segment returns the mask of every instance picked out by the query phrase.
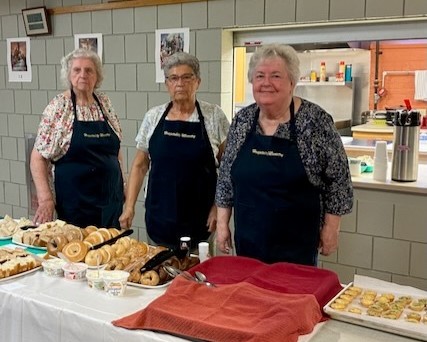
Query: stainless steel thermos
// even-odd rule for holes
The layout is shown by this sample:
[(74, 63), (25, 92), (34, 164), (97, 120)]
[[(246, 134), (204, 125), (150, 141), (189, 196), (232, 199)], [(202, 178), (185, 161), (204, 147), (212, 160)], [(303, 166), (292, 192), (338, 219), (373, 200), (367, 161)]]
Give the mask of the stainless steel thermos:
[(419, 138), (420, 140), (420, 112), (415, 110), (400, 110), (395, 112), (395, 116), (393, 121), (394, 129), (394, 135), (392, 161), (392, 172), (391, 176), (392, 180), (397, 181), (408, 182), (417, 180), (418, 170)]

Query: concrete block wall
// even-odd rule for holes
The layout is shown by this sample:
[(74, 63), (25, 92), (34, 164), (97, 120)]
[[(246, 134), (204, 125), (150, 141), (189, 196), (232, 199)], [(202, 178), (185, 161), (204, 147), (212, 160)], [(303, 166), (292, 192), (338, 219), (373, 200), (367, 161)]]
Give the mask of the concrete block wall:
[(340, 280), (345, 283), (352, 281), (354, 274), (360, 274), (415, 287), (427, 290), (427, 269), (424, 264), (427, 257), (427, 213), (425, 209), (427, 205), (427, 199), (424, 195), (407, 194), (361, 189), (355, 188), (355, 205), (352, 213), (342, 219), (339, 247), (337, 252), (330, 256), (320, 258), (323, 267), (336, 271), (340, 276)]
[[(30, 83), (8, 83), (6, 39), (26, 36), (21, 13), (21, 9), (42, 6), (49, 8), (107, 3), (109, 0), (0, 0), (0, 215), (8, 214), (15, 217), (28, 216), (26, 169), (27, 157), (25, 151), (24, 133), (35, 133), (40, 119), (40, 115), (50, 99), (63, 90), (59, 81), (59, 59), (74, 48), (74, 34), (89, 33), (103, 33), (103, 58), (106, 77), (101, 89), (107, 92), (120, 116), (124, 133), (123, 148), (127, 170), (135, 154), (134, 139), (146, 109), (169, 100), (163, 85), (155, 82), (155, 29), (190, 27), (190, 53), (194, 54), (201, 60), (202, 82), (198, 97), (221, 105), (231, 118), (232, 104), (232, 68), (233, 64), (232, 33), (228, 29), (240, 26), (266, 26), (284, 23), (297, 23), (353, 20), (359, 18), (372, 18), (418, 16), (427, 14), (427, 2), (422, 0), (211, 0), (188, 3), (60, 14), (52, 16), (52, 35), (31, 37), (31, 56), (33, 79)], [(135, 219), (136, 238), (145, 239), (143, 202), (140, 196)]]

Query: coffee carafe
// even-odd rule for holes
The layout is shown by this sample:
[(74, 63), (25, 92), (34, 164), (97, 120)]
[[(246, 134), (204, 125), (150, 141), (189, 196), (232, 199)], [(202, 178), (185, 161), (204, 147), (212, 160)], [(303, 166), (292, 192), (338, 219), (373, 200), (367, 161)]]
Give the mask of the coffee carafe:
[(418, 158), (419, 150), (420, 128), (420, 112), (415, 110), (397, 110), (393, 119), (394, 133), (391, 178), (395, 181), (408, 182), (417, 180), (418, 172)]

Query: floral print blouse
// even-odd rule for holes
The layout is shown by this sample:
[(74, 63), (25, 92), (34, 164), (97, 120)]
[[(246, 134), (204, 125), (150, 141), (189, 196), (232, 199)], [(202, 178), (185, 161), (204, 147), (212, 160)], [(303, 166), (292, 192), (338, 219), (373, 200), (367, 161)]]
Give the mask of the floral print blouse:
[[(74, 113), (71, 99), (63, 93), (54, 97), (45, 109), (42, 116), (34, 146), (39, 153), (45, 158), (51, 161), (56, 161), (66, 154), (70, 145), (73, 129)], [(98, 98), (103, 108), (102, 112), (96, 101), (92, 104), (88, 106), (76, 106), (77, 119), (81, 121), (104, 121), (104, 114), (107, 116), (109, 124), (121, 141), (122, 138), (122, 132), (119, 120), (109, 98), (103, 93), (94, 93)]]
[[(343, 215), (351, 212), (353, 203), (353, 190), (347, 157), (341, 139), (331, 116), (319, 106), (302, 98), (302, 103), (295, 115), (296, 120), (297, 146), (309, 180), (312, 184), (321, 190), (321, 199), (322, 217), (327, 213), (338, 215)], [(233, 204), (233, 186), (231, 178), (231, 169), (236, 156), (243, 144), (255, 118), (258, 107), (255, 103), (244, 108), (237, 113), (231, 125), (224, 154), (221, 161), (216, 193), (216, 204), (220, 207), (231, 208)], [(290, 139), (289, 121), (279, 125), (275, 137)], [(258, 122), (255, 134), (263, 134)]]

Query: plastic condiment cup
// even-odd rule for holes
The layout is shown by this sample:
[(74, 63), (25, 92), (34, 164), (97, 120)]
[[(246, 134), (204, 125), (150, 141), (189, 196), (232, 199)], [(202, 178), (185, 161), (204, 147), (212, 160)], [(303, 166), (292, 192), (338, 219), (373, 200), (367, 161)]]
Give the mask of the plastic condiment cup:
[(49, 276), (53, 276), (60, 277), (64, 276), (64, 272), (62, 268), (66, 263), (64, 260), (55, 258), (53, 259), (49, 259), (42, 262), (42, 266), (45, 273)]
[(101, 290), (104, 290), (104, 285), (103, 272), (105, 271), (92, 270), (88, 270), (86, 274), (87, 281), (90, 288)]
[(66, 263), (62, 268), (64, 272), (64, 278), (68, 279), (69, 280), (84, 280), (85, 278), (86, 272), (88, 268), (88, 265), (84, 263)]
[(107, 294), (114, 297), (118, 296), (122, 296), (125, 294), (127, 283), (128, 278), (130, 274), (128, 272), (120, 270), (112, 270), (110, 271), (103, 271), (104, 289)]

